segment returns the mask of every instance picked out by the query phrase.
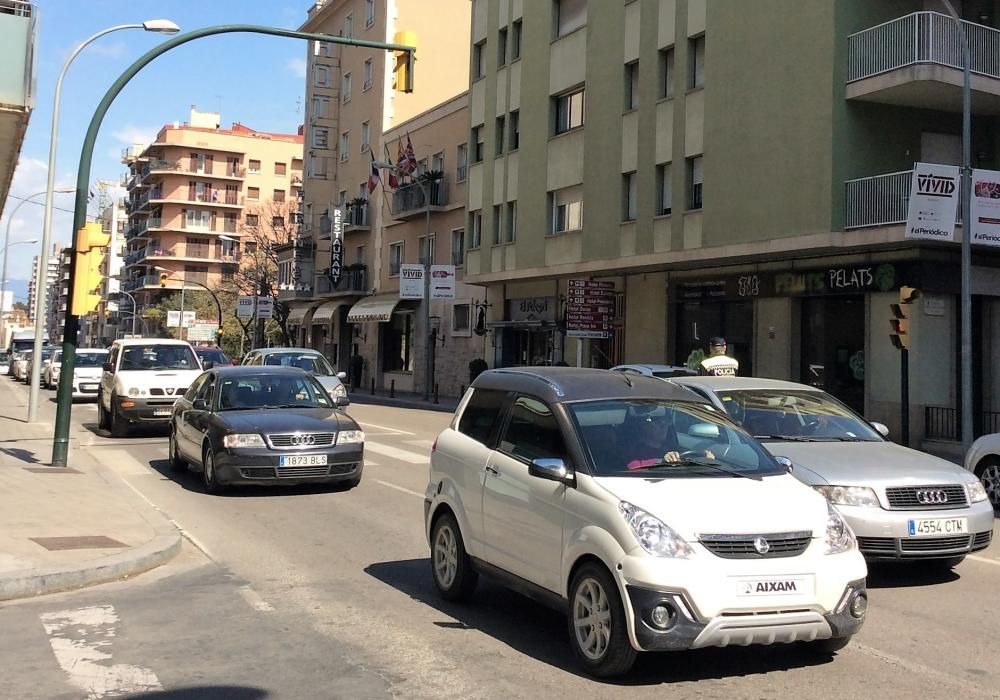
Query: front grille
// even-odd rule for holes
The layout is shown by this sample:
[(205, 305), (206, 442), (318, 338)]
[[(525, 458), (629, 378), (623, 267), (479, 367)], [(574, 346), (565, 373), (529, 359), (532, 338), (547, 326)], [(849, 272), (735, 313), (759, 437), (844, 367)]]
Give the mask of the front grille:
[(877, 537), (857, 537), (859, 548), (862, 552), (881, 553), (895, 553), (897, 540), (893, 538)]
[(886, 487), (886, 496), (891, 509), (926, 510), (944, 509), (968, 506), (965, 489), (962, 485), (931, 485), (925, 486)]
[(174, 393), (170, 393), (162, 388), (150, 388), (149, 392), (151, 396), (162, 396), (166, 395), (179, 397), (184, 395), (187, 389), (185, 388), (181, 388), (170, 390)]
[(991, 543), (992, 535), (992, 531), (983, 531), (985, 532), (976, 533), (973, 538), (973, 549), (976, 550), (985, 548)]
[(297, 433), (268, 435), (267, 438), (269, 443), (272, 448), (284, 449), (307, 449), (332, 446), (335, 442), (336, 436), (336, 432), (326, 432), (322, 433)]
[[(714, 554), (722, 558), (735, 559), (784, 558), (797, 556), (803, 553), (812, 539), (810, 532), (794, 532), (792, 533), (778, 533), (755, 535), (731, 535), (709, 534), (700, 536), (699, 542)], [(754, 541), (761, 537), (767, 542), (767, 551), (763, 554), (758, 551)]]
[(953, 550), (964, 550), (969, 548), (971, 538), (967, 535), (962, 536), (931, 538), (910, 538), (901, 540), (901, 549), (903, 553), (912, 553), (933, 552)]

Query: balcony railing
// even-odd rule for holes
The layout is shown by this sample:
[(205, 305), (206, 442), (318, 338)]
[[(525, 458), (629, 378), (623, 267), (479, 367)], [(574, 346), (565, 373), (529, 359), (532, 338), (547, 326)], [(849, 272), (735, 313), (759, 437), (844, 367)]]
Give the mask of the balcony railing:
[[(912, 170), (892, 173), (850, 180), (845, 183), (845, 229), (893, 225), (902, 224), (906, 222), (912, 183)], [(957, 209), (956, 221), (961, 223), (961, 208)]]
[(140, 172), (140, 179), (145, 180), (152, 172), (172, 172), (197, 175), (207, 177), (218, 177), (241, 178), (245, 176), (246, 170), (244, 166), (225, 163), (213, 164), (210, 168), (207, 163), (202, 167), (192, 163), (190, 159), (172, 161), (161, 159), (157, 159), (149, 162)]
[(404, 218), (409, 214), (425, 211), (426, 206), (424, 188), (428, 189), (427, 193), (432, 207), (440, 207), (448, 205), (448, 188), (446, 179), (441, 179), (433, 182), (415, 183), (405, 185), (393, 193), (393, 206), (394, 216), (398, 218)]
[(368, 281), (367, 268), (363, 266), (355, 269), (344, 269), (341, 277), (335, 286), (331, 284), (329, 278), (324, 274), (317, 277), (316, 293), (321, 295), (326, 294), (349, 293), (356, 294), (368, 292)]
[[(951, 17), (940, 13), (927, 11), (913, 13), (848, 36), (848, 71), (847, 82), (854, 82), (915, 64), (936, 64), (961, 70), (963, 66), (961, 44), (956, 26)], [(962, 24), (969, 41), (971, 57), (970, 69), (973, 73), (994, 78), (1000, 78), (1000, 30), (963, 20)]]
[[(924, 407), (925, 431), (925, 439), (931, 439), (957, 441), (961, 438), (962, 421), (960, 413), (956, 408), (929, 405)], [(1000, 432), (1000, 412), (986, 410), (981, 412), (973, 427), (975, 437)]]

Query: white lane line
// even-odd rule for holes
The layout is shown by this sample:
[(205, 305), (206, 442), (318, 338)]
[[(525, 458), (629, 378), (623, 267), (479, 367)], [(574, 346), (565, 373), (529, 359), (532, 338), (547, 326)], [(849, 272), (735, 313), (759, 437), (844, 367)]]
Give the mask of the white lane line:
[(429, 451), (434, 446), (434, 441), (430, 440), (422, 439), (415, 440), (403, 440), (404, 444), (410, 445), (428, 450)]
[(157, 677), (150, 669), (127, 664), (113, 664), (111, 647), (116, 636), (116, 624), (120, 621), (113, 605), (102, 605), (42, 614), (40, 618), (56, 658), (60, 666), (69, 677), (70, 683), (83, 691), (88, 699), (102, 698), (109, 695), (120, 696), (163, 690)]
[(262, 599), (260, 595), (248, 585), (238, 588), (241, 597), (254, 609), (263, 612), (271, 612), (276, 609), (269, 603)]
[(990, 564), (997, 566), (1000, 566), (1000, 560), (983, 557), (975, 555), (967, 555), (967, 559), (973, 560), (978, 562)]
[(365, 445), (366, 452), (370, 451), (390, 458), (414, 464), (429, 464), (430, 460), (429, 456), (394, 447), (377, 442), (366, 440)]
[(162, 514), (169, 522), (175, 526), (182, 536), (203, 553), (208, 558), (215, 561), (215, 558), (204, 544), (199, 541), (193, 534), (188, 531), (177, 521), (171, 517), (154, 503), (126, 479), (122, 476), (121, 480), (151, 507)]
[(375, 482), (386, 487), (423, 499), (425, 495), (412, 490), (392, 483), (376, 479)]
[(360, 425), (377, 429), (387, 431), (393, 434), (404, 435), (416, 435), (416, 433), (401, 430), (392, 427), (361, 421), (357, 421)]

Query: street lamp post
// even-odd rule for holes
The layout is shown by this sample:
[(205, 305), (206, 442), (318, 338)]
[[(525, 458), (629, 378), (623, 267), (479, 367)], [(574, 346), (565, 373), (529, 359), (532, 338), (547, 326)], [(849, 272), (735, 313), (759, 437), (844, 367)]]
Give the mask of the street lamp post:
[[(9, 248), (17, 245), (32, 244), (37, 243), (39, 239), (29, 239), (13, 242), (9, 242), (4, 245), (3, 250), (2, 283), (0, 283), (0, 321), (4, 320), (7, 310), (4, 306), (5, 302), (7, 275), (7, 254)], [(7, 238), (9, 241), (9, 224), (7, 230)]]
[[(47, 194), (49, 190), (45, 190), (33, 194), (22, 199), (14, 208), (11, 212), (8, 219), (5, 233), (4, 248), (2, 271), (2, 281), (0, 281), (0, 300), (5, 296), (7, 281), (8, 248), (13, 245), (10, 241), (10, 235), (11, 225), (15, 215), (21, 206), (39, 196)], [(71, 188), (61, 188), (55, 192), (62, 193), (69, 193), (75, 191)], [(44, 289), (44, 274), (42, 277), (42, 285), (37, 287), (38, 290)], [(30, 242), (37, 242), (36, 238)]]
[(119, 290), (118, 294), (123, 294), (127, 296), (131, 301), (133, 306), (132, 317), (132, 335), (135, 336), (135, 323), (138, 316), (137, 311), (137, 305), (136, 301), (134, 297), (131, 293)]
[[(47, 172), (47, 185), (43, 225), (42, 242), (36, 286), (40, 290), (44, 288), (44, 276), (48, 263), (48, 249), (51, 238), (51, 226), (58, 132), (62, 85), (69, 67), (78, 54), (88, 45), (100, 37), (119, 30), (136, 29), (157, 33), (174, 34), (180, 31), (179, 27), (171, 21), (162, 19), (154, 19), (147, 22), (118, 25), (99, 31), (81, 43), (67, 58), (58, 77), (55, 90), (51, 122), (50, 143)], [(41, 350), (43, 343), (43, 333), (41, 325), (37, 320), (44, 316), (45, 304), (43, 295), (38, 294), (36, 300), (36, 316), (34, 349), (32, 360), (28, 413), (28, 423), (36, 422), (39, 397), (39, 381), (41, 365)], [(73, 233), (84, 224), (85, 217), (86, 199), (81, 203), (80, 192), (78, 190), (76, 219), (79, 219), (79, 225), (75, 226)], [(69, 387), (72, 380), (72, 364), (70, 370)], [(81, 205), (85, 216), (80, 216)], [(88, 186), (84, 182), (83, 188), (85, 192)], [(70, 266), (75, 270), (75, 262)]]

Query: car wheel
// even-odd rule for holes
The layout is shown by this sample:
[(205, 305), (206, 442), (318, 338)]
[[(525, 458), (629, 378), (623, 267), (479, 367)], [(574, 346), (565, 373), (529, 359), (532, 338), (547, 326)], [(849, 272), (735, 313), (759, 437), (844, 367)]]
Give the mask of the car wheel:
[(220, 483), (219, 484), (216, 468), (214, 452), (210, 446), (206, 445), (203, 452), (203, 467), (202, 472), (205, 491), (209, 494), (219, 494), (224, 490), (224, 486)]
[(464, 542), (456, 520), (452, 514), (446, 512), (435, 520), (431, 533), (431, 557), (432, 573), (435, 585), (442, 598), (452, 601), (468, 599), (473, 592), (478, 580), (478, 574), (474, 569), (464, 546)]
[(589, 674), (600, 677), (606, 677), (624, 674), (631, 668), (637, 656), (637, 652), (629, 641), (624, 607), (616, 583), (604, 567), (596, 563), (585, 563), (574, 576), (570, 590), (569, 629), (573, 651)]
[(187, 462), (183, 458), (178, 451), (175, 430), (171, 425), (168, 437), (168, 459), (171, 470), (175, 472), (180, 472), (186, 470), (187, 466)]
[(116, 438), (124, 438), (129, 436), (129, 426), (127, 421), (120, 416), (116, 408), (115, 396), (113, 394), (111, 398), (110, 427), (111, 435)]
[(108, 415), (103, 405), (103, 397), (100, 392), (98, 395), (98, 428), (102, 430), (108, 430), (110, 426), (109, 425)]
[(809, 643), (812, 649), (821, 653), (831, 655), (836, 653), (844, 649), (850, 642), (853, 636), (849, 635), (850, 636), (840, 637), (814, 641)]
[(1000, 509), (1000, 462), (994, 458), (990, 458), (982, 461), (977, 467), (975, 473), (980, 480), (984, 488), (991, 503), (995, 509)]

